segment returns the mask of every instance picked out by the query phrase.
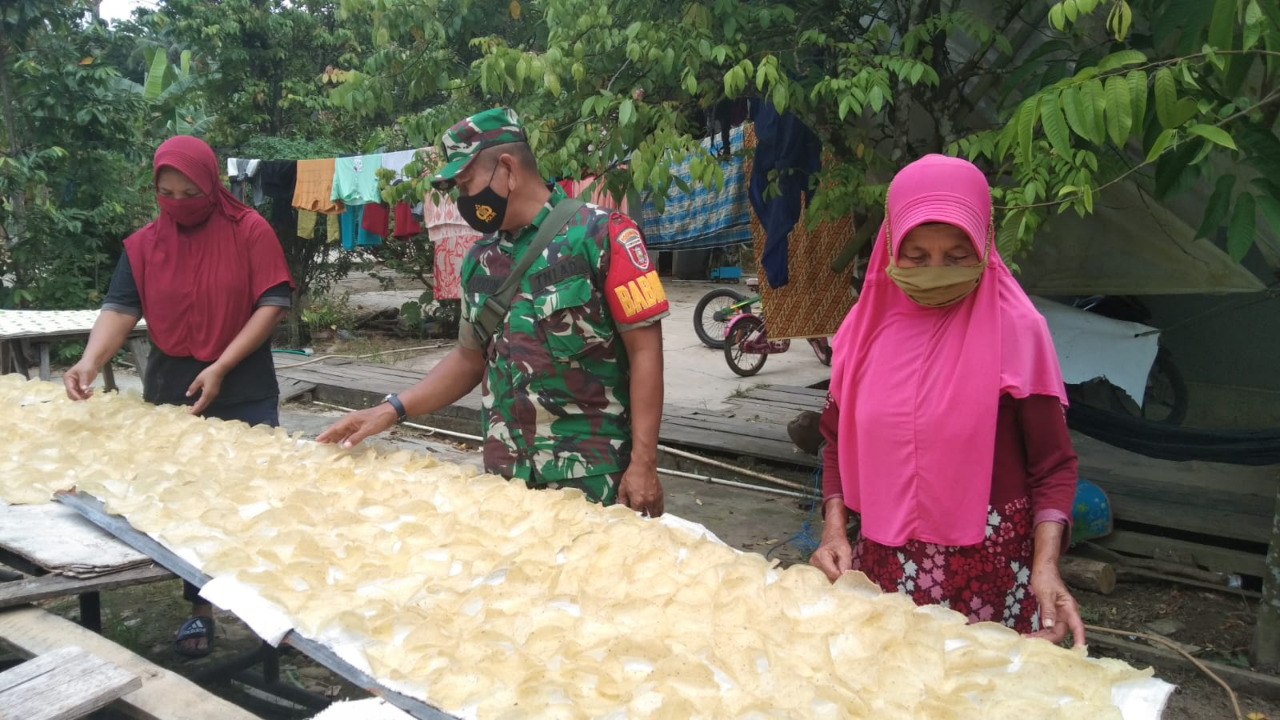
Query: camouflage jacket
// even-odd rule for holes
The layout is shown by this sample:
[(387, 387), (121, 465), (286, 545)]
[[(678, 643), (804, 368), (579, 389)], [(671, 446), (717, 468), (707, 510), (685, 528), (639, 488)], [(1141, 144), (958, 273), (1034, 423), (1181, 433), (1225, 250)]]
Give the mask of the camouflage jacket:
[(503, 322), (486, 348), (480, 348), (471, 330), (488, 295), (495, 293), (554, 205), (567, 196), (559, 186), (552, 186), (552, 197), (531, 224), (514, 237), (504, 232), (484, 237), (471, 248), (462, 265), (462, 320), (459, 343), (486, 354), (487, 368), (482, 387), (486, 470), (539, 487), (625, 471), (630, 456), (629, 373), (622, 332), (657, 322), (668, 313), (665, 293), (644, 249), (642, 236), (628, 217), (589, 204), (577, 213), (529, 268)]

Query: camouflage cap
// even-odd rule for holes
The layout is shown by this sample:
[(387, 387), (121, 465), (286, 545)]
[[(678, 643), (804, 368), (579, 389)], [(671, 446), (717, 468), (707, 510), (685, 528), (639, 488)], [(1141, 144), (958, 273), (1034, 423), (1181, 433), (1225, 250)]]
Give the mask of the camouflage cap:
[(487, 148), (517, 142), (527, 142), (527, 136), (515, 112), (509, 108), (500, 107), (481, 112), (460, 121), (443, 134), (441, 143), (446, 163), (432, 178), (431, 184), (438, 189), (444, 190), (453, 187), (455, 176), (460, 172), (483, 150)]

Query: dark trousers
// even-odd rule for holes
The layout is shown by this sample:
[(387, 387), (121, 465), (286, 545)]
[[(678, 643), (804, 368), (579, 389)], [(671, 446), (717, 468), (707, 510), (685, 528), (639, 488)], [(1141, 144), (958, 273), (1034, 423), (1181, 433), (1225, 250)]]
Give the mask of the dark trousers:
[[(279, 404), (277, 396), (262, 400), (245, 402), (209, 410), (205, 412), (204, 416), (217, 418), (230, 421), (239, 420), (253, 426), (263, 425), (271, 427), (279, 427)], [(184, 599), (195, 604), (210, 604), (198, 595), (199, 589), (185, 580), (183, 595)]]

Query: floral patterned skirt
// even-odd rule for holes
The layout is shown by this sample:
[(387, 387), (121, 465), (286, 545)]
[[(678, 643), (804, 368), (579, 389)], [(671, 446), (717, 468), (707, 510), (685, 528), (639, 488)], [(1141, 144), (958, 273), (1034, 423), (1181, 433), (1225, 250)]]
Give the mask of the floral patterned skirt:
[(1023, 633), (1039, 630), (1039, 606), (1029, 586), (1033, 553), (1033, 518), (1029, 498), (1023, 498), (989, 510), (985, 541), (974, 546), (946, 546), (911, 540), (901, 547), (886, 546), (864, 538), (857, 539), (853, 546), (853, 569), (862, 571), (886, 592), (900, 592), (908, 595), (918, 604), (938, 604), (967, 615), (971, 622), (992, 621), (1001, 623)]

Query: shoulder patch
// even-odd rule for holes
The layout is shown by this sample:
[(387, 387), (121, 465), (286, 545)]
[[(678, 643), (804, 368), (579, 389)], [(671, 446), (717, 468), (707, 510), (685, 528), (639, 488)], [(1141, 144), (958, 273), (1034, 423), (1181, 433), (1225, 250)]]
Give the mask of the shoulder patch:
[(619, 232), (615, 239), (625, 249), (632, 264), (639, 270), (648, 271), (652, 265), (646, 250), (642, 236), (638, 229), (632, 227), (628, 227)]

